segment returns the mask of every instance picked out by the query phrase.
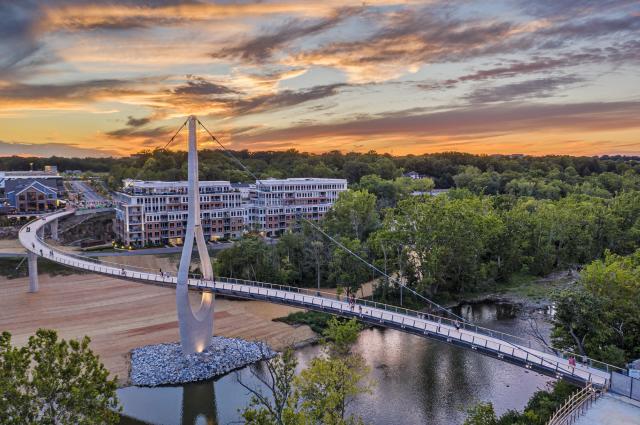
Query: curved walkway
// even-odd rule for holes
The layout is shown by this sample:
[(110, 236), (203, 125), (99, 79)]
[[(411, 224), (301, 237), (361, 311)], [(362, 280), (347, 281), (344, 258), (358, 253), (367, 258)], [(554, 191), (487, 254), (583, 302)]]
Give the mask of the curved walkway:
[[(552, 377), (560, 378), (579, 384), (590, 382), (595, 386), (607, 387), (610, 379), (609, 366), (602, 363), (599, 368), (582, 364), (572, 367), (566, 359), (552, 352), (545, 352), (531, 348), (529, 341), (515, 336), (469, 324), (461, 324), (450, 319), (365, 300), (357, 300), (355, 307), (333, 295), (305, 289), (231, 278), (216, 278), (212, 281), (204, 281), (195, 276), (189, 279), (189, 285), (194, 289), (213, 292), (218, 294), (283, 304), (348, 317), (355, 317), (364, 322), (390, 328), (474, 350), (482, 354), (530, 369)], [(48, 222), (73, 214), (76, 210), (63, 210), (49, 215), (28, 224), (20, 230), (19, 240), (26, 249), (38, 255), (60, 264), (87, 271), (150, 284), (175, 286), (177, 278), (173, 276), (164, 276), (151, 271), (128, 268), (65, 252), (50, 246), (39, 236)]]

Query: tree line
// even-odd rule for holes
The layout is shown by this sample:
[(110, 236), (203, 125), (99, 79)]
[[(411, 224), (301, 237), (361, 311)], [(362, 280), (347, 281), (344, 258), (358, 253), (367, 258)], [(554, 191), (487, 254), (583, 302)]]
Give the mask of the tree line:
[[(251, 151), (244, 150), (231, 152), (260, 178), (313, 177), (345, 178), (351, 183), (360, 183), (363, 177), (374, 175), (384, 180), (392, 180), (401, 176), (403, 172), (414, 171), (433, 180), (436, 188), (467, 188), (476, 193), (493, 194), (505, 193), (555, 199), (570, 193), (583, 193), (591, 195), (610, 196), (625, 188), (638, 187), (638, 174), (640, 170), (640, 157), (608, 156), (599, 157), (474, 155), (454, 152), (399, 156), (373, 152), (361, 153), (332, 151), (320, 154), (301, 153), (295, 150), (281, 151)], [(54, 157), (46, 158), (13, 156), (0, 158), (0, 170), (29, 170), (32, 163), (35, 169), (42, 169), (46, 165), (57, 165), (60, 171), (77, 170), (102, 173), (108, 173), (108, 183), (112, 189), (119, 187), (123, 178), (137, 178), (151, 180), (177, 180), (186, 178), (187, 164), (186, 151), (146, 150), (123, 158), (72, 158)], [(199, 154), (201, 179), (213, 180), (252, 181), (252, 176), (238, 168), (223, 151), (204, 149)]]

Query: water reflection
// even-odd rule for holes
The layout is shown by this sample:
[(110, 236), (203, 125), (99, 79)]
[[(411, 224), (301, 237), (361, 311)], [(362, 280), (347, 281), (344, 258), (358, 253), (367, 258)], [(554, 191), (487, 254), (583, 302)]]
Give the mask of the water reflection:
[[(478, 401), (492, 401), (498, 413), (511, 409), (521, 409), (536, 390), (543, 388), (549, 379), (527, 370), (466, 350), (392, 330), (369, 329), (362, 332), (354, 347), (365, 359), (370, 369), (370, 378), (377, 382), (372, 394), (360, 396), (350, 407), (351, 412), (361, 415), (367, 424), (462, 424), (466, 415), (466, 410)], [(237, 382), (237, 378), (253, 388), (261, 388), (260, 382), (247, 367), (237, 372), (238, 377), (233, 373), (215, 381), (178, 387), (150, 388), (126, 388), (118, 391), (126, 415), (155, 424), (225, 424), (242, 422), (238, 410), (249, 404), (250, 394)], [(480, 324), (504, 331), (523, 333), (528, 325), (520, 318), (516, 307), (505, 304), (474, 304), (460, 307), (460, 313)], [(301, 368), (320, 352), (318, 346), (310, 346), (296, 352)], [(125, 420), (121, 423), (135, 424)]]
[(182, 407), (182, 425), (201, 425), (199, 424), (213, 425), (217, 424), (216, 400), (215, 393), (215, 387), (212, 382), (202, 382), (183, 386)]

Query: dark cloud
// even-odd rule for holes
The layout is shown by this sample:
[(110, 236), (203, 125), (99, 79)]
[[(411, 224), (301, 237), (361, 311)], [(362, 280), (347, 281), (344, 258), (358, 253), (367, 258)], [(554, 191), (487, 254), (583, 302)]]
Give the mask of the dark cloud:
[(26, 0), (22, 1), (0, 1), (0, 80), (12, 77), (17, 73), (41, 62), (43, 58), (37, 58), (36, 54), (41, 50), (42, 44), (37, 35), (36, 26), (41, 17), (36, 4), (32, 1)]
[(140, 82), (111, 79), (102, 79), (100, 80), (91, 80), (77, 83), (57, 84), (24, 84), (18, 83), (5, 86), (0, 86), (0, 98), (19, 100), (38, 100), (49, 99), (58, 100), (81, 99), (90, 100), (98, 94), (107, 92), (116, 93), (131, 93), (136, 91), (128, 88)]
[(524, 11), (535, 16), (546, 17), (556, 19), (579, 16), (599, 12), (604, 10), (612, 12), (632, 6), (637, 6), (637, 0), (569, 0), (565, 1), (557, 0), (538, 0), (534, 1), (528, 0), (520, 0), (521, 6)]
[(572, 21), (567, 22), (542, 29), (534, 33), (533, 36), (553, 37), (559, 41), (570, 39), (585, 39), (603, 36), (608, 36), (623, 32), (634, 32), (640, 29), (640, 15), (632, 14), (617, 18), (605, 18), (599, 17), (581, 20), (576, 22)]
[(501, 133), (535, 130), (574, 130), (579, 131), (618, 130), (640, 127), (640, 122), (636, 119), (640, 114), (640, 102), (594, 102), (590, 103), (560, 104), (513, 103), (482, 106), (472, 106), (425, 114), (405, 115), (396, 112), (388, 116), (383, 115), (366, 120), (362, 119), (339, 123), (292, 127), (243, 135), (235, 139), (235, 143), (267, 143), (274, 141), (288, 140), (292, 143), (297, 140), (305, 140), (316, 138), (342, 136), (382, 136), (386, 135), (457, 136), (463, 135), (476, 137), (485, 134), (495, 134), (497, 129)]
[(132, 116), (128, 116), (128, 119), (126, 125), (130, 127), (140, 127), (145, 125), (148, 124), (151, 120), (149, 117), (145, 117), (137, 119)]
[(281, 27), (250, 39), (233, 46), (222, 49), (212, 54), (213, 58), (239, 58), (248, 62), (261, 63), (271, 58), (275, 51), (290, 44), (292, 42), (305, 37), (323, 32), (336, 26), (351, 17), (363, 11), (363, 8), (342, 8), (335, 11), (328, 17), (316, 20), (306, 20), (294, 19), (289, 21)]
[(178, 87), (173, 90), (173, 94), (184, 95), (210, 95), (233, 94), (238, 92), (223, 85), (210, 82), (201, 77), (191, 75), (187, 75), (187, 80), (186, 85)]
[(116, 138), (160, 138), (168, 136), (170, 131), (167, 127), (162, 126), (148, 129), (138, 129), (129, 127), (123, 128), (105, 133), (109, 136)]
[(266, 110), (280, 109), (293, 106), (304, 103), (309, 101), (321, 99), (336, 95), (341, 88), (349, 86), (341, 82), (340, 84), (335, 84), (316, 86), (309, 89), (295, 91), (293, 90), (286, 90), (275, 93), (234, 101), (232, 106), (235, 111), (239, 113), (251, 113)]
[(558, 89), (583, 81), (582, 79), (575, 76), (561, 76), (559, 77), (541, 78), (490, 87), (482, 87), (475, 90), (465, 98), (474, 103), (481, 103), (502, 102), (525, 98), (529, 99), (550, 97), (553, 96)]
[(98, 157), (119, 156), (118, 152), (110, 150), (93, 148), (86, 148), (82, 147), (78, 144), (72, 143), (36, 143), (0, 141), (0, 156), (9, 156), (14, 155), (44, 157), (56, 156), (71, 157)]

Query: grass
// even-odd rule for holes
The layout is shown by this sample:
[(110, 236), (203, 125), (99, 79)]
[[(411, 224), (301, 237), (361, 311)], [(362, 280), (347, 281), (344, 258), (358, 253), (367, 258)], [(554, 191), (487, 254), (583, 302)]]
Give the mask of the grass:
[(307, 325), (315, 332), (321, 335), (327, 327), (327, 323), (332, 316), (326, 313), (311, 311), (293, 312), (284, 317), (274, 319), (274, 321), (284, 322), (290, 325)]

